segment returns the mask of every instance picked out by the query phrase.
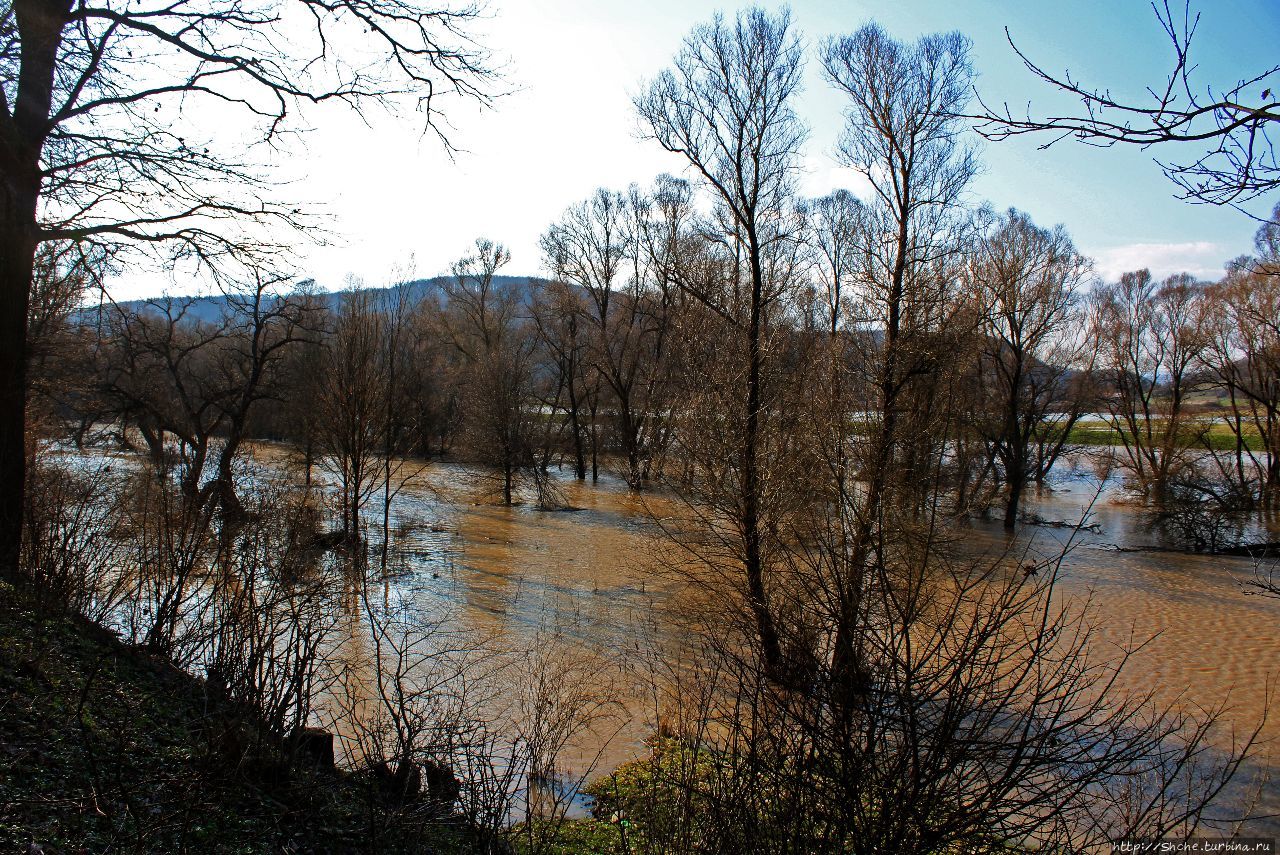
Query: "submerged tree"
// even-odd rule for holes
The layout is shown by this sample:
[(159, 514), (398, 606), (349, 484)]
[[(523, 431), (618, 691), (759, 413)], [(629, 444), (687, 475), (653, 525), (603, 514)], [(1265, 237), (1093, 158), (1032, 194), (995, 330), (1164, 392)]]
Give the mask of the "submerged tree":
[(499, 470), (502, 503), (512, 505), (519, 475), (533, 464), (534, 432), (538, 415), (533, 406), (533, 362), (535, 338), (524, 319), (526, 310), (519, 290), (497, 279), (499, 271), (511, 260), (507, 247), (485, 239), (478, 239), (473, 252), (454, 264), (452, 280), (444, 287), (447, 303), (441, 319), (447, 337), (462, 360), (462, 402), (464, 427), (472, 455)]
[(314, 424), (319, 463), (335, 477), (338, 495), (341, 536), (350, 545), (362, 541), (361, 512), (376, 490), (382, 473), (378, 457), (386, 437), (388, 408), (384, 326), (374, 295), (355, 282), (341, 295), (322, 349), (317, 399), (310, 404), (319, 412)]
[(590, 399), (599, 393), (587, 376), (590, 335), (587, 306), (577, 288), (559, 281), (551, 283), (539, 291), (532, 307), (532, 320), (554, 377), (554, 391), (544, 399), (552, 411), (564, 413), (575, 477), (581, 481), (587, 478), (587, 448), (591, 446), (591, 455), (594, 460), (597, 454), (591, 439), (588, 413), (594, 409)]
[(1132, 475), (1134, 487), (1142, 494), (1163, 502), (1176, 478), (1192, 464), (1192, 447), (1198, 445), (1204, 425), (1198, 425), (1188, 412), (1188, 397), (1203, 346), (1204, 329), (1199, 306), (1203, 288), (1188, 274), (1175, 275), (1158, 284), (1146, 269), (1123, 274), (1118, 282), (1105, 284), (1091, 294), (1091, 331), (1099, 345), (1099, 367), (1110, 392), (1105, 399), (1110, 422), (1123, 448), (1122, 462)]
[(979, 381), (985, 392), (986, 404), (977, 415), (976, 423), (1002, 465), (1007, 490), (1004, 527), (1014, 529), (1024, 490), (1029, 482), (1043, 480), (1061, 453), (1085, 401), (1074, 373), (1080, 370), (1083, 344), (1077, 334), (1083, 317), (1078, 311), (1078, 289), (1089, 272), (1089, 262), (1078, 253), (1061, 225), (1051, 231), (1037, 227), (1025, 214), (1012, 210), (996, 219), (987, 233), (976, 244), (969, 271), (972, 296), (981, 314), (978, 336)]
[[(1272, 221), (1260, 227), (1255, 242), (1257, 257), (1237, 259), (1222, 281), (1206, 289), (1204, 361), (1221, 388), (1226, 392), (1229, 425), (1234, 441), (1227, 473), (1243, 495), (1259, 494), (1264, 507), (1273, 510), (1280, 506), (1280, 227), (1275, 224), (1280, 214), (1273, 210)], [(1254, 448), (1250, 440), (1256, 435), (1262, 448)]]
[(558, 278), (582, 291), (582, 304), (587, 310), (580, 317), (590, 323), (590, 333), (585, 342), (584, 385), (593, 415), (587, 428), (591, 437), (593, 480), (598, 478), (599, 436), (595, 418), (601, 385), (608, 387), (620, 441), (631, 463), (630, 474), (636, 476), (637, 442), (635, 401), (633, 396), (635, 360), (631, 332), (636, 315), (634, 305), (628, 307), (625, 294), (614, 293), (625, 274), (626, 259), (632, 254), (633, 240), (627, 229), (627, 200), (623, 195), (600, 188), (591, 198), (569, 208), (543, 235), (540, 243), (548, 266)]
[(264, 401), (281, 396), (279, 384), (282, 361), (289, 349), (307, 337), (311, 319), (307, 303), (295, 293), (282, 293), (283, 282), (259, 274), (246, 288), (226, 293), (224, 307), (214, 319), (200, 319), (195, 298), (164, 298), (143, 302), (138, 308), (114, 304), (108, 310), (98, 347), (100, 402), (92, 402), (85, 418), (105, 414), (120, 420), (122, 430), (136, 429), (143, 438), (154, 468), (165, 477), (171, 470), (171, 441), (176, 444), (178, 487), (196, 511), (220, 511), (231, 521), (243, 516), (234, 481), (234, 470), (251, 427), (251, 419)]
[[(562, 295), (578, 304), (563, 307), (590, 324), (583, 334), (584, 385), (589, 392), (605, 392), (609, 398), (602, 409), (612, 423), (612, 435), (626, 462), (625, 475), (631, 488), (640, 490), (649, 476), (649, 462), (655, 446), (661, 447), (664, 390), (660, 386), (671, 379), (665, 370), (664, 350), (668, 347), (672, 306), (660, 284), (650, 282), (651, 269), (644, 232), (650, 227), (651, 201), (634, 187), (627, 195), (600, 189), (591, 198), (570, 208), (541, 238), (548, 266), (579, 293)], [(592, 424), (593, 478), (596, 473), (597, 434)], [(594, 389), (585, 382), (587, 373), (604, 389)]]

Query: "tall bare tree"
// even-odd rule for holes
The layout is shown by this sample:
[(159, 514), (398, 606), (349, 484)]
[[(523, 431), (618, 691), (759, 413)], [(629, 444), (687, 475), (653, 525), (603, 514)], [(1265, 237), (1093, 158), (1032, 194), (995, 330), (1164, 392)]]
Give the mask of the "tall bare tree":
[(500, 270), (510, 261), (510, 251), (501, 244), (479, 238), (473, 252), (457, 262), (445, 291), (448, 302), (442, 318), (445, 331), (464, 363), (463, 417), (472, 453), (481, 461), (498, 469), (503, 504), (512, 505), (518, 478), (533, 462), (533, 433), (538, 414), (533, 411), (532, 375), (535, 337), (526, 323), (527, 306), (523, 304), (520, 291), (497, 279)]
[(679, 274), (686, 247), (702, 238), (697, 237), (691, 184), (687, 181), (662, 174), (646, 194), (633, 187), (630, 193), (635, 232), (633, 293), (644, 321), (640, 362), (642, 376), (637, 383), (643, 416), (637, 427), (640, 437), (637, 444), (642, 450), (641, 475), (644, 480), (661, 475), (665, 453), (676, 431), (672, 412), (688, 384), (682, 361), (684, 335), (691, 331), (683, 328), (691, 298), (679, 285)]
[(864, 204), (848, 190), (840, 189), (809, 203), (810, 238), (815, 256), (815, 273), (824, 312), (824, 326), (833, 339), (847, 323), (851, 312), (852, 283), (858, 268), (858, 250), (864, 245), (860, 233), (864, 226)]
[(1110, 422), (1124, 449), (1122, 463), (1132, 476), (1132, 486), (1141, 494), (1160, 502), (1166, 499), (1175, 478), (1192, 463), (1192, 448), (1201, 444), (1203, 428), (1188, 413), (1187, 401), (1204, 342), (1199, 304), (1203, 289), (1189, 274), (1177, 274), (1158, 284), (1147, 269), (1123, 274), (1118, 282), (1105, 284), (1091, 293), (1092, 332), (1099, 344), (1099, 368), (1112, 393), (1105, 398)]
[(539, 291), (532, 308), (532, 319), (555, 376), (554, 391), (548, 398), (548, 406), (565, 413), (570, 448), (573, 456), (575, 477), (581, 481), (587, 477), (587, 452), (589, 428), (586, 424), (587, 400), (593, 392), (585, 375), (588, 358), (589, 332), (588, 311), (581, 293), (576, 287), (556, 280)]
[(423, 467), (409, 461), (408, 456), (413, 450), (414, 435), (418, 432), (417, 417), (421, 415), (421, 408), (415, 406), (415, 387), (430, 381), (419, 374), (421, 353), (415, 334), (422, 331), (422, 326), (412, 324), (412, 317), (415, 307), (412, 283), (403, 276), (385, 292), (380, 312), (381, 322), (383, 392), (382, 437), (382, 540), (380, 548), (381, 569), (386, 570), (391, 541), (390, 516), (392, 502), (404, 486)]
[(284, 359), (292, 348), (316, 335), (319, 318), (305, 294), (280, 292), (287, 282), (279, 277), (257, 273), (248, 287), (225, 293), (233, 335), (219, 367), (228, 394), (219, 405), (223, 418), (219, 431), (222, 439), (213, 479), (202, 489), (202, 499), (215, 501), (224, 514), (239, 519), (244, 515), (234, 487), (233, 467), (251, 430), (251, 420), (264, 401), (283, 399), (280, 383)]
[[(170, 440), (176, 442), (179, 488), (196, 512), (219, 511), (232, 523), (244, 516), (235, 485), (235, 468), (261, 402), (283, 396), (279, 383), (284, 359), (290, 348), (307, 338), (315, 319), (306, 301), (290, 291), (286, 281), (259, 273), (247, 287), (223, 294), (225, 304), (216, 320), (199, 320), (194, 298), (165, 298), (143, 302), (140, 307), (113, 304), (99, 349), (102, 372), (99, 391), (107, 397), (111, 414), (141, 434), (157, 472), (167, 477), (170, 467)], [(92, 402), (87, 419), (100, 412)]]
[(230, 336), (230, 320), (224, 317), (215, 322), (200, 322), (190, 315), (194, 299), (166, 298), (144, 302), (139, 308), (117, 307), (101, 350), (104, 392), (113, 402), (114, 413), (126, 428), (135, 427), (146, 445), (151, 464), (162, 477), (167, 477), (174, 461), (170, 442), (176, 445), (177, 478), (182, 494), (195, 506), (216, 433), (224, 418), (219, 406), (220, 399), (232, 391), (223, 387), (215, 369)]
[(583, 316), (591, 320), (591, 347), (586, 351), (593, 373), (601, 379), (610, 397), (606, 408), (613, 423), (613, 434), (626, 461), (626, 478), (632, 489), (640, 489), (647, 478), (651, 439), (661, 431), (662, 409), (658, 387), (662, 353), (667, 344), (669, 302), (664, 301), (661, 287), (650, 289), (650, 263), (643, 233), (651, 215), (649, 200), (634, 186), (626, 195), (599, 189), (591, 198), (570, 208), (541, 238), (548, 266), (560, 277), (581, 289), (590, 312)]
[[(589, 311), (582, 316), (591, 323), (586, 352), (589, 381), (585, 384), (592, 416), (590, 424), (593, 480), (598, 477), (599, 434), (594, 415), (599, 405), (599, 387), (604, 385), (610, 391), (620, 439), (632, 465), (628, 471), (634, 473), (636, 457), (633, 403), (631, 394), (634, 377), (630, 369), (634, 363), (631, 331), (626, 319), (628, 311), (625, 295), (615, 293), (625, 275), (625, 262), (631, 251), (632, 239), (627, 230), (627, 200), (622, 194), (601, 188), (588, 199), (569, 208), (558, 223), (553, 224), (540, 239), (546, 264), (556, 276), (582, 290)], [(632, 306), (629, 317), (636, 317)]]
[[(1258, 257), (1237, 259), (1222, 281), (1206, 290), (1204, 360), (1218, 386), (1227, 394), (1228, 424), (1235, 438), (1231, 456), (1231, 478), (1245, 495), (1257, 495), (1266, 509), (1280, 507), (1280, 266), (1280, 227), (1270, 222), (1259, 230), (1257, 242)], [(1255, 449), (1251, 440), (1256, 435), (1262, 448)]]
[(377, 309), (375, 296), (354, 280), (341, 295), (322, 352), (318, 400), (313, 403), (320, 414), (315, 424), (318, 462), (337, 480), (341, 536), (349, 546), (362, 541), (361, 512), (378, 487), (380, 468), (377, 457), (385, 442), (386, 384), (382, 319)]
[(923, 402), (912, 399), (912, 389), (939, 367), (932, 337), (947, 310), (947, 290), (954, 278), (944, 267), (955, 262), (962, 196), (977, 167), (974, 153), (960, 140), (961, 115), (969, 100), (973, 74), (969, 58), (969, 42), (958, 33), (925, 36), (913, 45), (896, 41), (873, 23), (848, 36), (830, 39), (823, 47), (823, 66), (829, 80), (850, 99), (845, 130), (839, 149), (842, 161), (865, 177), (872, 187), (860, 257), (859, 275), (865, 318), (880, 330), (869, 360), (866, 442), (862, 463), (865, 492), (843, 562), (847, 563), (836, 593), (844, 615), (835, 644), (836, 669), (851, 691), (860, 682), (857, 646), (866, 568), (877, 531), (886, 525), (885, 499), (895, 478), (900, 483), (924, 483), (927, 476), (912, 464), (911, 440), (927, 436), (927, 431), (903, 427), (904, 418), (924, 413)]
[(782, 215), (791, 203), (800, 147), (807, 133), (794, 111), (794, 98), (801, 85), (802, 51), (786, 10), (774, 17), (755, 7), (739, 13), (731, 23), (718, 15), (712, 22), (695, 28), (686, 38), (671, 67), (651, 82), (634, 102), (648, 134), (664, 148), (687, 159), (717, 203), (733, 279), (727, 292), (720, 281), (714, 291), (688, 277), (680, 279), (685, 290), (730, 326), (742, 340), (742, 410), (733, 417), (742, 420), (734, 475), (742, 570), (762, 656), (767, 668), (781, 672), (782, 646), (768, 599), (761, 476), (762, 416), (768, 404), (763, 393), (767, 315), (782, 296), (778, 281), (771, 280), (766, 265), (771, 246), (794, 239)]

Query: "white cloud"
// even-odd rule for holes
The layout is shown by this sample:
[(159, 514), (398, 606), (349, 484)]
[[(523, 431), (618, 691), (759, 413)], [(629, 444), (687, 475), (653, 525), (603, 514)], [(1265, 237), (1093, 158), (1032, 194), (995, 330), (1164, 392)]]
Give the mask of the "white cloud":
[(1225, 263), (1235, 256), (1222, 244), (1206, 241), (1162, 243), (1132, 243), (1094, 252), (1096, 274), (1104, 281), (1114, 281), (1124, 272), (1148, 268), (1156, 278), (1162, 278), (1175, 273), (1187, 272), (1206, 280), (1216, 280), (1222, 276)]
[(860, 173), (850, 168), (839, 166), (825, 156), (805, 158), (805, 168), (800, 183), (800, 191), (803, 196), (812, 198), (826, 195), (839, 188), (847, 189), (859, 198), (865, 200), (870, 198), (873, 192), (871, 182)]

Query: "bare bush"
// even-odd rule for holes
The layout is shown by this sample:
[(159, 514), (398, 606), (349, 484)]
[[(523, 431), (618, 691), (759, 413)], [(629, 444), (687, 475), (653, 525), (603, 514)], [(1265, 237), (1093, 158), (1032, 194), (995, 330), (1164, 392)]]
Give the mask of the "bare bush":
[(212, 700), (256, 723), (266, 734), (282, 741), (312, 724), (315, 701), (328, 690), (327, 666), (333, 643), (332, 635), (337, 618), (332, 607), (334, 580), (314, 563), (314, 556), (299, 548), (292, 534), (298, 517), (309, 514), (305, 498), (269, 484), (250, 492), (246, 507), (248, 522), (238, 528), (232, 547), (224, 553), (212, 582), (215, 592), (201, 621), (209, 627), (202, 657)]
[(27, 589), (42, 607), (80, 614), (98, 623), (106, 623), (129, 591), (119, 569), (126, 552), (119, 541), (112, 537), (112, 526), (118, 504), (121, 477), (107, 464), (80, 470), (59, 462), (41, 461), (31, 469), (22, 550), (22, 569)]
[(1151, 526), (1167, 535), (1177, 544), (1192, 551), (1213, 554), (1239, 545), (1249, 522), (1254, 504), (1254, 494), (1247, 484), (1242, 487), (1233, 482), (1197, 474), (1185, 474), (1169, 485), (1164, 500), (1151, 516)]
[(116, 531), (128, 545), (122, 570), (131, 591), (122, 613), (115, 619), (126, 638), (185, 667), (191, 665), (200, 648), (205, 629), (196, 618), (207, 609), (212, 593), (210, 582), (211, 563), (216, 551), (217, 534), (211, 515), (197, 507), (167, 481), (161, 481), (149, 472), (137, 472), (129, 486), (129, 500), (123, 504)]
[(366, 774), (370, 816), (370, 842), (377, 841), (387, 822), (430, 823), (446, 819), (465, 809), (465, 795), (458, 776), (469, 771), (464, 762), (467, 750), (489, 745), (490, 737), (475, 710), (485, 698), (480, 688), (481, 663), (473, 656), (474, 642), (464, 632), (452, 632), (441, 622), (420, 620), (404, 605), (377, 604), (362, 586), (347, 603), (355, 623), (348, 647), (333, 660), (334, 680), (323, 717), (343, 742), (347, 763)]

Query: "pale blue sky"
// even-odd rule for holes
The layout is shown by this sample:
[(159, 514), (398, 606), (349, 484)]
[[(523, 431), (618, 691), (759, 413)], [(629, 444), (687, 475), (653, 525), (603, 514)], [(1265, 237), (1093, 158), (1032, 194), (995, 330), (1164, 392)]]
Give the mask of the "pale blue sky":
[[(514, 252), (508, 273), (543, 273), (537, 237), (564, 208), (601, 186), (619, 188), (682, 168), (682, 162), (639, 138), (630, 98), (646, 80), (668, 64), (686, 32), (719, 9), (730, 15), (739, 7), (706, 0), (537, 0), (495, 0), (476, 37), (506, 63), (509, 85), (518, 90), (484, 114), (467, 105), (453, 111), (454, 141), (466, 150), (452, 162), (414, 124), (415, 116), (373, 118), (369, 126), (336, 111), (312, 114), (306, 153), (288, 166), (300, 181), (294, 192), (328, 204), (338, 245), (304, 251), (304, 266), (325, 287), (340, 287), (347, 272), (379, 285), (412, 254), (418, 276), (440, 274), (481, 234), (508, 244)], [(1105, 277), (1145, 265), (1161, 275), (1184, 269), (1210, 278), (1226, 260), (1249, 250), (1256, 223), (1236, 211), (1180, 202), (1148, 152), (1130, 148), (1092, 149), (1066, 140), (1043, 152), (1032, 138), (983, 146), (984, 173), (973, 185), (974, 200), (1024, 209), (1043, 226), (1062, 222)], [(874, 19), (899, 39), (956, 28), (972, 38), (979, 89), (987, 99), (1048, 108), (1061, 101), (1031, 77), (1005, 42), (1005, 26), (1025, 52), (1049, 69), (1132, 93), (1164, 79), (1172, 53), (1148, 3), (1141, 0), (1078, 0), (1054, 3), (977, 0), (800, 0), (791, 4), (794, 23), (811, 49), (829, 35), (849, 32)], [(1274, 63), (1280, 27), (1280, 3), (1270, 0), (1199, 0), (1203, 18), (1194, 48), (1203, 84), (1228, 84)], [(813, 196), (853, 182), (832, 157), (842, 120), (842, 99), (823, 82), (812, 50), (799, 112), (811, 128), (803, 190)]]

